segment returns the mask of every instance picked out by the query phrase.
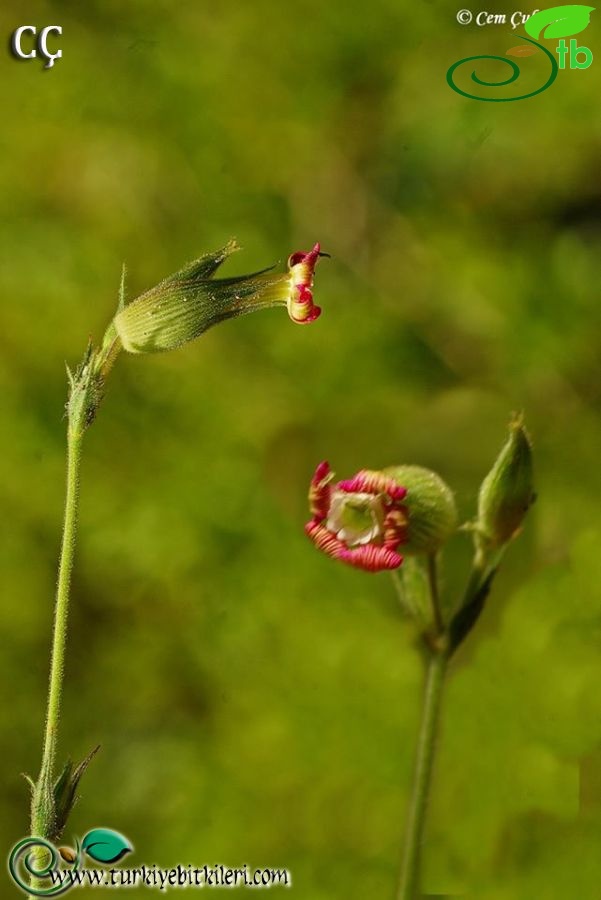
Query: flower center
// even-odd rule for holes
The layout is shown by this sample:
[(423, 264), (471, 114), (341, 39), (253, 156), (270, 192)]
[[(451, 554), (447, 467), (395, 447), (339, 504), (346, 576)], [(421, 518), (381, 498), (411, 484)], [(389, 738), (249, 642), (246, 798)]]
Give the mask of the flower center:
[(367, 493), (349, 493), (335, 489), (332, 494), (331, 503), (326, 526), (329, 531), (335, 533), (339, 540), (343, 541), (350, 547), (368, 543), (383, 536), (384, 507), (380, 496)]

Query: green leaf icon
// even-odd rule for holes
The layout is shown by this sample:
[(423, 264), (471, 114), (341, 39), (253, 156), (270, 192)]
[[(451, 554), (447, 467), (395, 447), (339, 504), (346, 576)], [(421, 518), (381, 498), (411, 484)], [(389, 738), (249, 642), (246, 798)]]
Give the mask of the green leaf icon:
[(91, 831), (86, 834), (83, 840), (82, 845), (83, 850), (94, 860), (101, 863), (114, 863), (121, 859), (124, 855), (132, 850), (132, 848), (125, 837), (119, 833), (106, 828), (98, 828)]
[(532, 15), (526, 22), (524, 26), (526, 33), (536, 39), (543, 37), (547, 39), (561, 38), (574, 35), (583, 32), (590, 22), (590, 14), (596, 8), (582, 5), (564, 5), (540, 11)]

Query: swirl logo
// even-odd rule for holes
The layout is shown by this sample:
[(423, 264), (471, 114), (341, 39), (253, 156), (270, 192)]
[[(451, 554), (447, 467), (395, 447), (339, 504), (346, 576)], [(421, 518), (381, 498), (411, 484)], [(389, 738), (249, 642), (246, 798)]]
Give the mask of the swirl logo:
[(519, 77), (521, 73), (518, 64), (506, 57), (491, 55), (481, 55), (469, 57), (461, 60), (452, 65), (447, 72), (447, 82), (453, 90), (465, 97), (486, 102), (507, 102), (530, 98), (549, 88), (556, 78), (558, 73), (558, 64), (553, 55), (542, 45), (528, 38), (519, 36), (521, 39), (542, 50), (550, 61), (551, 69), (548, 79), (541, 87), (528, 93), (513, 97), (485, 97), (465, 91), (455, 83), (454, 78), (456, 70), (465, 64), (481, 60), (490, 60), (499, 61), (510, 67), (511, 75), (506, 79), (499, 81), (487, 81), (479, 77), (474, 69), (471, 74), (471, 79), (475, 84), (486, 87), (502, 87), (514, 83)]
[[(540, 11), (532, 15), (526, 22), (524, 26), (529, 38), (518, 34), (519, 40), (527, 42), (507, 51), (505, 56), (488, 55), (484, 54), (468, 57), (453, 64), (447, 71), (446, 78), (448, 85), (457, 93), (467, 98), (487, 102), (510, 102), (531, 98), (541, 93), (551, 86), (557, 77), (559, 69), (565, 69), (568, 53), (571, 70), (587, 68), (593, 62), (593, 55), (588, 47), (578, 47), (576, 40), (571, 40), (569, 46), (562, 39), (555, 50), (558, 58), (536, 39), (542, 37), (546, 39), (561, 38), (580, 33), (588, 26), (593, 7), (578, 5), (567, 5)], [(542, 86), (516, 96), (482, 96), (462, 87), (457, 84), (456, 75), (458, 69), (483, 60), (501, 62), (510, 69), (509, 77), (499, 80), (485, 80), (478, 75), (474, 68), (471, 73), (471, 82), (483, 88), (501, 88), (515, 83), (521, 75), (520, 66), (506, 56), (521, 57), (529, 56), (540, 51), (545, 55), (550, 64), (550, 71), (546, 80)], [(584, 61), (579, 60), (584, 55)]]
[(81, 844), (77, 840), (75, 850), (69, 847), (57, 848), (47, 840), (35, 837), (24, 838), (13, 847), (8, 860), (8, 866), (11, 877), (18, 887), (28, 895), (34, 897), (46, 897), (57, 896), (66, 892), (78, 882), (68, 875), (83, 867), (84, 853), (96, 862), (104, 864), (113, 864), (121, 860), (132, 848), (126, 838), (117, 832), (104, 828), (97, 828), (87, 833)]
[[(32, 896), (39, 897), (55, 896), (64, 893), (72, 886), (73, 882), (51, 877), (60, 871), (60, 858), (65, 859), (74, 870), (80, 868), (81, 858), (80, 848), (78, 843), (75, 853), (71, 852), (62, 854), (49, 842), (41, 838), (29, 837), (22, 840), (14, 846), (8, 861), (9, 872), (14, 881), (23, 891)], [(50, 878), (51, 883), (44, 888)]]

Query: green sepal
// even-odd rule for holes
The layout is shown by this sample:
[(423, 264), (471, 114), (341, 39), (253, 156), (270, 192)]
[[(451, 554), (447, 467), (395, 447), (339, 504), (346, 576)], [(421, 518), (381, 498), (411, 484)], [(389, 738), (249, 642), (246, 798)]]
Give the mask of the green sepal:
[(75, 433), (81, 433), (91, 424), (94, 419), (103, 394), (103, 380), (97, 370), (96, 363), (97, 353), (90, 340), (82, 359), (74, 374), (67, 366), (67, 375), (69, 382), (69, 393), (67, 403), (67, 413), (70, 430)]
[(31, 805), (32, 836), (39, 837), (47, 837), (55, 831), (56, 814), (54, 794), (48, 772), (42, 772), (37, 782), (27, 779), (32, 786)]
[(453, 654), (463, 642), (476, 624), (484, 608), (486, 600), (490, 592), (496, 572), (496, 568), (489, 571), (476, 586), (474, 590), (454, 616), (449, 626), (449, 653)]
[(118, 302), (118, 312), (125, 308), (126, 302), (126, 280), (127, 270), (124, 262), (122, 265), (122, 271), (119, 291)]
[(64, 829), (73, 807), (78, 799), (77, 790), (82, 777), (91, 761), (101, 747), (97, 746), (76, 766), (71, 759), (67, 761), (59, 777), (56, 781), (53, 789), (54, 811), (54, 830), (49, 840), (54, 841), (59, 839)]

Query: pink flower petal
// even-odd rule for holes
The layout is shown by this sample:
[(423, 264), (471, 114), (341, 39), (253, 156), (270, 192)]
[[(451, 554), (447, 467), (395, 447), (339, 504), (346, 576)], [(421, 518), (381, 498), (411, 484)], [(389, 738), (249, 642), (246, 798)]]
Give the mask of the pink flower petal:
[(404, 499), (407, 493), (406, 489), (400, 485), (390, 477), (378, 471), (366, 470), (361, 470), (352, 478), (339, 482), (338, 487), (339, 489), (349, 493), (370, 493), (374, 494), (385, 493), (393, 500), (398, 501)]
[(396, 552), (384, 546), (376, 546), (369, 544), (350, 549), (346, 549), (337, 556), (338, 559), (354, 567), (359, 568), (365, 571), (374, 572), (386, 570), (392, 570), (397, 568), (403, 563), (403, 557)]
[(309, 502), (311, 512), (315, 519), (321, 522), (326, 518), (329, 512), (331, 500), (331, 485), (332, 475), (328, 461), (322, 461), (317, 467), (311, 482), (309, 490)]

